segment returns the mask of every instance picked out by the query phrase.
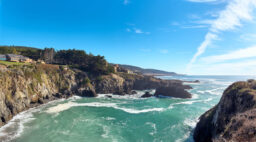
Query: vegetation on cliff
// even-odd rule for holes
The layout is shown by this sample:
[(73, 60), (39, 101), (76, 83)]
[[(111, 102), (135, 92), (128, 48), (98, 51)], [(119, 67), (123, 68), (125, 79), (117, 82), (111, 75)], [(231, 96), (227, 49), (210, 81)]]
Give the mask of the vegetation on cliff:
[(0, 54), (19, 54), (30, 58), (36, 60), (40, 59), (45, 61), (47, 63), (53, 64), (68, 65), (71, 67), (79, 69), (93, 75), (106, 75), (114, 72), (114, 69), (112, 65), (107, 62), (103, 56), (98, 55), (96, 56), (92, 54), (88, 54), (83, 50), (70, 49), (68, 50), (62, 50), (56, 51), (52, 48), (39, 49), (30, 47), (16, 46), (0, 46)]

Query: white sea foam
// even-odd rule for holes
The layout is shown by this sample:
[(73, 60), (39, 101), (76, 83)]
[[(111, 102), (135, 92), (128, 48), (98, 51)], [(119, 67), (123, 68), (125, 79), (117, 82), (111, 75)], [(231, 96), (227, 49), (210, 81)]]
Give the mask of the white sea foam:
[(127, 108), (121, 108), (117, 107), (116, 109), (119, 109), (132, 114), (146, 113), (149, 112), (160, 112), (166, 110), (163, 108), (157, 108), (147, 109), (139, 110)]
[(103, 128), (103, 132), (104, 132), (101, 136), (104, 138), (108, 138), (109, 136), (109, 131), (110, 131), (108, 127), (104, 125), (102, 128)]
[(150, 125), (153, 129), (153, 131), (149, 133), (149, 134), (153, 136), (154, 135), (158, 132), (157, 131), (156, 124), (151, 122), (146, 122), (146, 125)]
[(69, 109), (75, 105), (75, 103), (71, 102), (67, 102), (69, 103), (60, 104), (56, 106), (52, 107), (45, 111), (48, 113), (58, 113)]
[(110, 117), (106, 117), (105, 119), (109, 121), (114, 120), (116, 120), (116, 118)]
[(135, 114), (151, 112), (158, 111), (164, 111), (164, 108), (158, 108), (144, 109), (140, 110), (129, 108), (120, 107), (115, 103), (101, 103), (97, 102), (91, 103), (83, 103), (67, 102), (69, 103), (60, 104), (56, 106), (52, 107), (47, 110), (46, 109), (46, 113), (51, 113), (49, 114), (58, 113), (67, 110), (73, 107), (79, 107), (83, 106), (90, 107), (105, 107), (112, 108), (124, 111), (128, 113)]
[(199, 97), (199, 95), (194, 93), (192, 95), (192, 99), (198, 99)]
[(0, 128), (0, 140), (3, 142), (11, 141), (11, 140), (15, 139), (20, 136), (23, 132), (25, 128), (25, 124), (34, 120), (35, 119), (33, 113), (38, 112), (40, 112), (42, 108), (43, 108), (49, 105), (50, 104), (52, 104), (63, 101), (65, 99), (60, 99), (58, 100), (52, 101), (48, 103), (42, 105), (34, 108), (31, 108), (18, 114), (11, 119), (8, 123)]
[(169, 105), (168, 109), (172, 109), (175, 105), (179, 105), (183, 104), (190, 105), (194, 103), (198, 103), (201, 102), (206, 103), (213, 100), (213, 98), (209, 98), (205, 100), (198, 100), (186, 101), (175, 103)]
[(36, 109), (30, 109), (28, 110), (23, 112), (13, 117), (14, 118), (7, 123), (7, 124), (0, 128), (0, 140), (4, 142), (6, 141), (10, 141), (20, 136), (24, 130), (25, 128), (24, 124), (31, 121), (35, 119), (32, 113), (40, 110)]
[(221, 95), (223, 91), (225, 88), (226, 87), (218, 87), (220, 88), (216, 88), (202, 91), (203, 90), (198, 90), (197, 92), (201, 94), (210, 93), (208, 94), (215, 95)]
[(149, 94), (154, 94), (155, 92), (155, 90), (153, 89), (151, 90), (142, 90), (144, 91), (134, 90), (138, 93), (131, 95), (127, 95), (129, 94), (124, 95), (120, 95), (108, 94), (98, 94), (98, 97), (96, 98), (108, 98), (110, 97), (116, 99), (133, 99), (131, 100), (138, 99), (144, 99), (140, 97), (145, 94), (147, 92), (151, 93)]
[(185, 119), (184, 122), (184, 124), (192, 128), (194, 128), (195, 127), (197, 123), (197, 119), (193, 120), (189, 119)]

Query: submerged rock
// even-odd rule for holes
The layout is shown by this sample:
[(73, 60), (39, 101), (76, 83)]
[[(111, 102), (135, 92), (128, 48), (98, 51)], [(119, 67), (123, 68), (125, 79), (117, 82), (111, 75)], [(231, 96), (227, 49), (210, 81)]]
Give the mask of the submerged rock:
[(256, 81), (250, 80), (246, 82), (237, 82), (228, 87), (224, 92), (222, 97), (219, 103), (214, 107), (202, 115), (199, 122), (196, 127), (194, 133), (194, 138), (196, 142), (212, 142), (210, 141), (218, 142), (231, 141), (252, 142), (256, 142)]
[(137, 92), (133, 90), (132, 92), (131, 90), (131, 95), (137, 94)]
[(145, 94), (140, 97), (143, 98), (148, 98), (154, 96), (148, 92), (145, 93)]
[(192, 98), (192, 95), (188, 92), (182, 87), (173, 85), (174, 86), (169, 86), (163, 87), (165, 86), (157, 88), (155, 93), (154, 96), (159, 97), (169, 97), (184, 98)]

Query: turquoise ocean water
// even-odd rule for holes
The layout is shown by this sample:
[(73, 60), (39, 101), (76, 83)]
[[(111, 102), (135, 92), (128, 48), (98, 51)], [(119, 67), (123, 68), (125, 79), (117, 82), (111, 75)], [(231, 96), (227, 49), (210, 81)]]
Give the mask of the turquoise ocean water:
[(144, 99), (138, 98), (145, 92), (141, 91), (136, 96), (113, 96), (113, 98), (107, 98), (106, 94), (102, 94), (97, 98), (87, 98), (73, 97), (67, 100), (58, 100), (24, 112), (16, 116), (6, 125), (0, 129), (0, 141), (21, 142), (193, 142), (192, 136), (194, 128), (198, 120), (199, 116), (212, 107), (217, 104), (225, 88), (229, 85), (236, 81), (250, 79), (256, 77), (248, 76), (184, 76), (180, 77), (160, 77), (166, 79), (178, 79), (191, 81), (194, 80), (200, 80), (200, 83), (193, 83), (189, 84), (194, 88), (190, 91), (193, 95), (193, 99), (163, 98), (150, 98)]

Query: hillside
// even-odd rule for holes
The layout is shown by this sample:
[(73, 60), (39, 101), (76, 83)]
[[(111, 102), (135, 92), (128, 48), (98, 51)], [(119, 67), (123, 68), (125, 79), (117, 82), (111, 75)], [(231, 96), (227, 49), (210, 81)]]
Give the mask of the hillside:
[(182, 74), (178, 74), (174, 72), (170, 72), (154, 69), (146, 69), (135, 66), (127, 65), (119, 65), (119, 66), (132, 71), (135, 72), (140, 73), (144, 75), (148, 75), (161, 76), (175, 76), (180, 75)]

